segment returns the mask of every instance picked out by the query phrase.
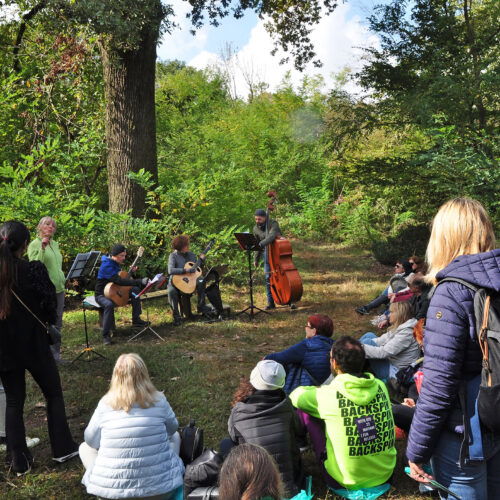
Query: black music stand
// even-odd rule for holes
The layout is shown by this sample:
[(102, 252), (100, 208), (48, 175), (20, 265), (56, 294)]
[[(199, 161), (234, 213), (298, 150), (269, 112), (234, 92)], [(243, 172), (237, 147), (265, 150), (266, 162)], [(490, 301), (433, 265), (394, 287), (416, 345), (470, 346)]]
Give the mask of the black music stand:
[(236, 316), (243, 314), (247, 314), (252, 321), (256, 315), (261, 312), (269, 315), (270, 313), (254, 305), (253, 292), (253, 284), (252, 261), (251, 255), (253, 251), (260, 251), (262, 250), (256, 237), (251, 233), (233, 233), (238, 242), (240, 248), (246, 251), (247, 255), (248, 265), (249, 289), (250, 305), (244, 309), (236, 313)]
[[(66, 278), (66, 282), (73, 280), (78, 281), (80, 290), (84, 290), (85, 286), (85, 283), (93, 273), (95, 269), (102, 252), (92, 251), (85, 253), (77, 254), (75, 259)], [(92, 361), (92, 356), (105, 359), (107, 358), (98, 352), (92, 347), (90, 345), (88, 335), (88, 329), (86, 315), (86, 309), (81, 296), (80, 295), (80, 300), (82, 300), (82, 306), (84, 319), (85, 341), (85, 346), (76, 357), (70, 362), (73, 363), (86, 355), (88, 361)]]

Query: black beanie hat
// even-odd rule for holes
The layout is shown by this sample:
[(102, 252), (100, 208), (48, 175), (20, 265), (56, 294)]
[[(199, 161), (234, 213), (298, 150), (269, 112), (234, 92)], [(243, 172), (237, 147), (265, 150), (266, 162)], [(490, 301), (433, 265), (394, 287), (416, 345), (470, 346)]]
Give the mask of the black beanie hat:
[(126, 251), (126, 247), (122, 244), (115, 244), (111, 249), (110, 254), (113, 256), (115, 256), (121, 253)]
[(261, 216), (266, 217), (267, 215), (266, 211), (263, 209), (258, 209), (254, 211), (254, 216)]

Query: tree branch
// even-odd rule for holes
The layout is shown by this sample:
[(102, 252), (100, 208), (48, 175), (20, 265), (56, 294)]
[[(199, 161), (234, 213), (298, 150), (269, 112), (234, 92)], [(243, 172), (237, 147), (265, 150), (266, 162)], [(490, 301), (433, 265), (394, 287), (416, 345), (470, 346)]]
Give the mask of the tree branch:
[(16, 39), (13, 50), (14, 61), (13, 68), (16, 73), (20, 72), (21, 68), (19, 60), (19, 53), (24, 33), (26, 29), (28, 22), (39, 12), (47, 6), (47, 0), (42, 0), (29, 11), (22, 16), (22, 21), (19, 27), (19, 30)]

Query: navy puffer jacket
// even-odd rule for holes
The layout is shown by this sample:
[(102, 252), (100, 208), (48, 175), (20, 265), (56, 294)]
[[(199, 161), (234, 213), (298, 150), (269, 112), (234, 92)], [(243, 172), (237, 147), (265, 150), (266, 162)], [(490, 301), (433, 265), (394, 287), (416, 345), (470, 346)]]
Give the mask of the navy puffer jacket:
[(302, 371), (300, 381), (287, 376), (284, 391), (288, 394), (294, 390), (298, 386), (305, 386), (320, 385), (331, 375), (331, 371), (329, 355), (334, 341), (330, 338), (322, 335), (316, 335), (310, 338), (306, 338), (300, 342), (283, 351), (267, 355), (265, 359), (273, 360), (283, 365), (289, 374), (290, 372), (290, 365), (300, 365), (307, 371)]
[[(431, 300), (427, 315), (424, 340), (424, 349), (425, 355), (423, 369), (424, 377), (419, 399), (408, 440), (407, 456), (410, 461), (417, 463), (425, 463), (430, 459), (443, 427), (453, 430), (455, 423), (453, 417), (459, 407), (458, 398), (458, 390), (462, 380), (471, 378), (481, 372), (482, 364), (482, 357), (476, 334), (473, 300), (474, 292), (462, 284), (454, 282), (446, 282), (437, 287)], [(473, 255), (460, 256), (437, 275), (438, 281), (446, 277), (460, 278), (477, 286), (500, 292), (500, 248), (492, 251)]]

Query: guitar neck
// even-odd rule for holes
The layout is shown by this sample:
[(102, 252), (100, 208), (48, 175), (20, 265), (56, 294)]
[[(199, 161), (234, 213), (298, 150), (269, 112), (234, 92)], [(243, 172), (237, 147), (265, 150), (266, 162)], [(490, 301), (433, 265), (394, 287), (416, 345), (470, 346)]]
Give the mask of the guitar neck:
[(128, 271), (128, 275), (131, 275), (132, 271), (132, 270), (136, 265), (140, 257), (141, 256), (137, 255), (136, 256), (130, 267)]

